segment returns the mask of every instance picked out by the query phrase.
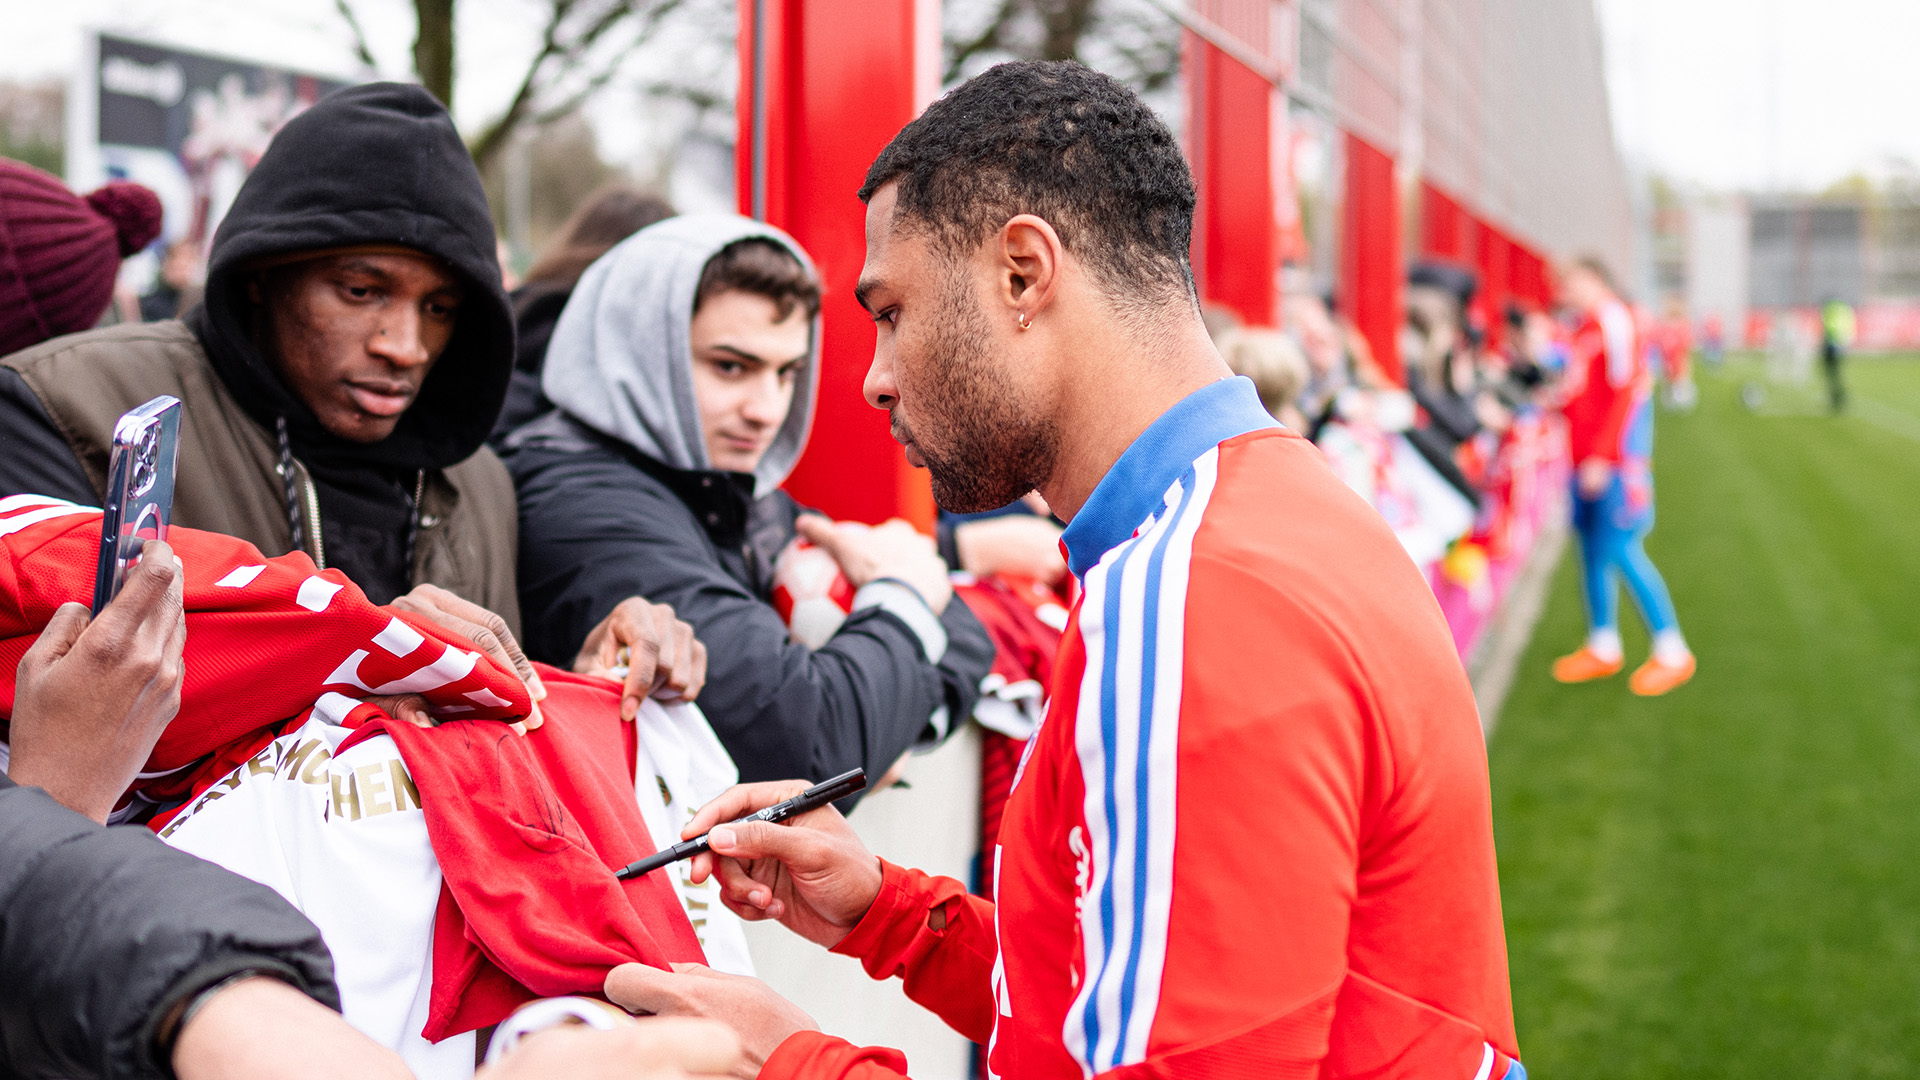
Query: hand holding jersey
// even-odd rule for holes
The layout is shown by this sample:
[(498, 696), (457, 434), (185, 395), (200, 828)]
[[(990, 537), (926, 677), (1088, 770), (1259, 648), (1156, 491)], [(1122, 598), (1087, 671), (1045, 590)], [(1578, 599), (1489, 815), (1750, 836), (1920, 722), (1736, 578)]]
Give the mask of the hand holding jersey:
[(513, 672), (523, 683), (533, 704), (527, 718), (510, 725), (520, 734), (539, 728), (544, 721), (538, 703), (546, 697), (546, 690), (501, 616), (434, 584), (423, 584), (393, 601), (391, 607), (429, 620), (466, 638), (505, 670)]
[(671, 605), (652, 603), (638, 596), (621, 601), (587, 636), (573, 663), (574, 672), (620, 678), (624, 685), (620, 711), (623, 719), (634, 720), (645, 697), (654, 696), (666, 700), (695, 700), (706, 681), (707, 651), (689, 624), (677, 618)]
[(894, 519), (874, 527), (858, 522), (835, 522), (810, 513), (797, 518), (796, 526), (801, 536), (832, 555), (855, 590), (877, 580), (896, 580), (912, 588), (936, 616), (944, 611), (953, 594), (948, 569), (931, 540), (902, 519)]
[[(652, 694), (669, 700), (694, 700), (705, 681), (706, 652), (689, 625), (675, 617), (672, 607), (633, 597), (620, 604), (589, 636), (573, 666), (577, 673), (614, 676), (617, 668), (624, 685), (621, 718), (631, 721), (637, 715), (641, 700)], [(393, 602), (392, 607), (426, 618), (473, 641), (485, 654), (521, 679), (535, 705), (525, 722), (511, 725), (522, 734), (545, 723), (538, 703), (546, 698), (546, 689), (502, 617), (433, 584), (423, 584)]]
[(702, 1020), (722, 1023), (738, 1049), (730, 1074), (742, 1080), (755, 1080), (769, 1055), (796, 1032), (819, 1030), (813, 1020), (758, 979), (716, 971), (701, 964), (673, 963), (671, 972), (635, 962), (615, 967), (607, 976), (604, 989), (609, 999), (628, 1010), (683, 1022)]
[(61, 604), (20, 662), (8, 737), (11, 759), (0, 764), (18, 784), (43, 788), (62, 804), (103, 824), (179, 709), (185, 629), (182, 573), (168, 544), (150, 541), (119, 595), (92, 621), (84, 603)]
[(570, 1080), (695, 1080), (736, 1075), (741, 1059), (734, 1036), (719, 1023), (682, 1019), (659, 1019), (608, 1030), (598, 1030), (578, 1025), (561, 1025), (532, 1034), (501, 1061), (479, 1070), (474, 1080), (549, 1080), (563, 1076)]

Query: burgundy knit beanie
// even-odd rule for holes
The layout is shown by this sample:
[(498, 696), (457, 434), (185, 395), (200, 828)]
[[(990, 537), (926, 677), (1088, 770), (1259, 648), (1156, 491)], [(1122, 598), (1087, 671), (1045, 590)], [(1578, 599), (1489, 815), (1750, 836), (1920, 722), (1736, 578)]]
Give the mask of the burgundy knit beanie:
[(6, 355), (53, 337), (94, 327), (108, 305), (121, 260), (147, 246), (160, 232), (163, 211), (158, 197), (143, 185), (113, 181), (81, 199), (48, 173), (16, 161), (0, 158), (0, 355)]

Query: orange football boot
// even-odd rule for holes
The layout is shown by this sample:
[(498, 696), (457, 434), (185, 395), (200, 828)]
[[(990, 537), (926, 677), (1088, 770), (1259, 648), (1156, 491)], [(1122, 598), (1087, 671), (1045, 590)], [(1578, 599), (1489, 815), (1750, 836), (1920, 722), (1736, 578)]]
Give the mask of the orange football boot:
[(1604, 659), (1584, 645), (1574, 653), (1559, 658), (1553, 663), (1552, 674), (1557, 681), (1568, 684), (1585, 682), (1614, 675), (1622, 669), (1622, 660), (1617, 658), (1610, 660)]
[(1696, 672), (1696, 659), (1690, 653), (1682, 664), (1672, 665), (1664, 663), (1656, 657), (1651, 657), (1630, 676), (1629, 688), (1634, 694), (1642, 696), (1657, 696), (1662, 695), (1689, 681)]

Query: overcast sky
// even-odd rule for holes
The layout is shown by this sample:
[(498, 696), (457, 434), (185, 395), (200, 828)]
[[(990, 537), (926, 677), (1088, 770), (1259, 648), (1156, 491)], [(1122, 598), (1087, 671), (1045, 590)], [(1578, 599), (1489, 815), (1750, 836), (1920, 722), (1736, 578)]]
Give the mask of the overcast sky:
[[(414, 27), (412, 0), (349, 0), (379, 63), (379, 71), (367, 73), (354, 58), (352, 38), (334, 0), (4, 0), (8, 6), (5, 34), (0, 34), (0, 78), (67, 77), (77, 62), (84, 28), (88, 27), (345, 78), (410, 78)], [(458, 0), (455, 115), (465, 130), (473, 131), (504, 109), (536, 47), (546, 4), (540, 0)]]
[(1617, 136), (1630, 159), (1674, 176), (1718, 187), (1823, 186), (1856, 171), (1884, 174), (1901, 161), (1920, 164), (1920, 4), (1916, 0), (1596, 0), (1604, 31)]
[[(1822, 186), (1855, 171), (1882, 172), (1920, 158), (1920, 0), (1596, 0), (1606, 37), (1616, 130), (1630, 161), (1712, 187)], [(334, 0), (9, 0), (5, 34), (0, 36), (0, 78), (65, 76), (76, 62), (81, 27), (94, 26), (345, 76), (360, 75)], [(543, 5), (536, 0), (460, 0), (460, 56), (456, 116), (470, 130), (502, 107), (533, 43)], [(371, 38), (384, 75), (405, 76), (412, 33), (410, 0), (351, 0)], [(632, 134), (602, 120), (611, 157), (635, 152)]]

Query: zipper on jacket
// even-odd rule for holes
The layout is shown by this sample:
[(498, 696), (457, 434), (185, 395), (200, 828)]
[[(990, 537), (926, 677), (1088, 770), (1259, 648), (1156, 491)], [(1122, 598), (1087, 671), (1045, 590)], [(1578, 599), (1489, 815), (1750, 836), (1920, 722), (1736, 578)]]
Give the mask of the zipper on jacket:
[(317, 568), (325, 570), (326, 566), (317, 497), (317, 492), (308, 473), (302, 467), (301, 475), (307, 506), (307, 523), (312, 542), (314, 560)]
[(411, 506), (405, 549), (406, 570), (410, 584), (418, 584), (421, 576), (416, 571), (417, 548), (422, 529), (431, 526), (433, 520), (423, 517), (422, 506), (424, 497), (425, 469), (417, 471)]

